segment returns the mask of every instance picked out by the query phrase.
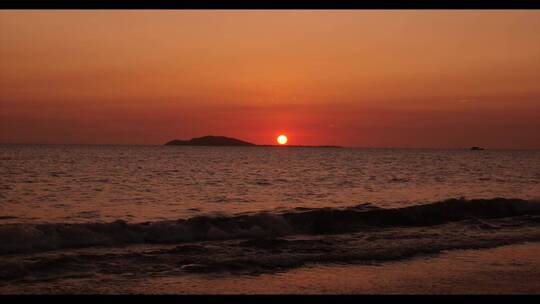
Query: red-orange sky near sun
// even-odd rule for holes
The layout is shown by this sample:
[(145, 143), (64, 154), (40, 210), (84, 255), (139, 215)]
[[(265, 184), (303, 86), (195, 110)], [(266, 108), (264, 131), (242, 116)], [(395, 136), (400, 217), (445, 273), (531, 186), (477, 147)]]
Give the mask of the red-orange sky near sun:
[(206, 135), (226, 135), (260, 144), (274, 144), (278, 134), (286, 134), (294, 145), (335, 145), (369, 147), (420, 147), (453, 148), (480, 146), (491, 148), (540, 148), (540, 10), (448, 11), (441, 10), (351, 11), (143, 11), (56, 11), (0, 11), (0, 143), (63, 143), (160, 144), (172, 139), (185, 139)]

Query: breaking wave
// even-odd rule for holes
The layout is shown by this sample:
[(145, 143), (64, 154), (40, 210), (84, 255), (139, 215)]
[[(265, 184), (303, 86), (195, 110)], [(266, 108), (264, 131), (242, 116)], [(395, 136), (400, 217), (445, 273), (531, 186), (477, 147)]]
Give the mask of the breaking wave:
[(508, 217), (540, 214), (540, 202), (517, 199), (496, 198), (492, 199), (450, 199), (429, 204), (392, 209), (384, 209), (365, 204), (342, 209), (330, 208), (296, 210), (280, 213), (262, 213), (232, 216), (201, 216), (173, 221), (163, 221), (140, 223), (127, 223), (120, 220), (110, 223), (58, 224), (12, 224), (0, 225), (0, 254), (12, 254), (38, 252), (72, 248), (81, 248), (97, 246), (113, 246), (133, 244), (171, 244), (184, 242), (279, 237), (302, 234), (313, 235), (335, 234), (361, 231), (374, 228), (407, 226), (411, 227), (429, 226), (464, 220)]

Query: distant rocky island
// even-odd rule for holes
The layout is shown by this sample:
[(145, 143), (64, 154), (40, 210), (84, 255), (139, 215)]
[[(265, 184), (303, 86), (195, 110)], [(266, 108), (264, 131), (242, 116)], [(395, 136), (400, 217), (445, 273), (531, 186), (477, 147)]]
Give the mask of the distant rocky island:
[(332, 146), (328, 145), (322, 146), (311, 146), (289, 145), (258, 145), (245, 141), (229, 137), (221, 136), (213, 136), (209, 135), (211, 136), (206, 136), (195, 138), (188, 140), (177, 140), (179, 139), (169, 141), (164, 145), (190, 146), (240, 146), (263, 147), (294, 147), (307, 148), (311, 147), (318, 148), (341, 148), (338, 146)]
[(238, 139), (222, 136), (202, 136), (204, 137), (193, 138), (189, 140), (173, 140), (166, 143), (165, 145), (172, 145), (193, 146), (256, 146), (255, 144), (244, 141)]

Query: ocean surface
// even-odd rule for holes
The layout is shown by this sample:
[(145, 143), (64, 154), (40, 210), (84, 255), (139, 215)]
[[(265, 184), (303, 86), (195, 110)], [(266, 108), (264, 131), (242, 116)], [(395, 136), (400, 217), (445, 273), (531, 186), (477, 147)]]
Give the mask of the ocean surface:
[(506, 197), (529, 199), (540, 198), (540, 151), (499, 151), (377, 149), (200, 147), (150, 146), (20, 145), (1, 145), (0, 150), (0, 199), (1, 223), (67, 223), (108, 222), (120, 219), (129, 222), (172, 220), (206, 214), (232, 214), (261, 211), (277, 212), (297, 208), (345, 207), (368, 203), (378, 207), (394, 208), (439, 201), (449, 198), (483, 198)]
[(115, 286), (123, 286), (134, 280), (154, 280), (158, 277), (175, 278), (197, 275), (258, 275), (287, 271), (308, 265), (351, 264), (396, 261), (454, 250), (489, 248), (517, 243), (540, 241), (540, 151), (496, 150), (472, 151), (464, 150), (324, 148), (133, 146), (52, 145), (0, 145), (0, 293), (27, 290), (49, 292), (51, 282), (79, 286), (89, 280), (106, 281)]

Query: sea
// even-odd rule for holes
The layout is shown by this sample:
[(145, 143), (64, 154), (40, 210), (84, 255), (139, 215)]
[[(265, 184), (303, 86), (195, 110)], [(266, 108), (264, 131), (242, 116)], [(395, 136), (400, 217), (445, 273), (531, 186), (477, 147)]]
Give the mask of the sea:
[[(121, 146), (109, 145), (28, 145), (2, 144), (0, 148), (0, 293), (53, 293), (58, 290), (81, 293), (116, 293), (137, 282), (193, 278), (194, 282), (208, 277), (233, 278), (240, 276), (258, 277), (285, 273), (306, 267), (336, 265), (373, 265), (431, 256), (455, 250), (473, 250), (540, 241), (540, 150), (409, 149), (274, 147)], [(207, 292), (212, 293), (212, 284), (208, 284)], [(150, 294), (158, 289), (146, 288)], [(190, 292), (188, 288), (177, 292)]]

